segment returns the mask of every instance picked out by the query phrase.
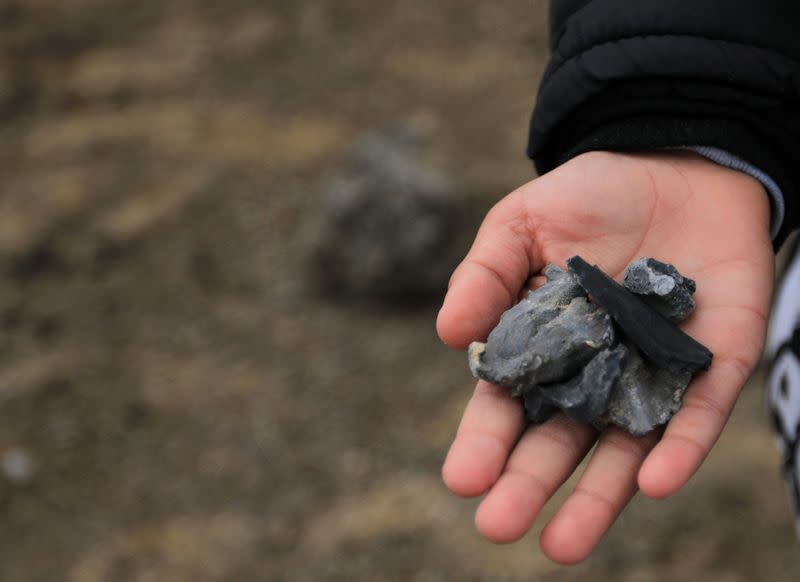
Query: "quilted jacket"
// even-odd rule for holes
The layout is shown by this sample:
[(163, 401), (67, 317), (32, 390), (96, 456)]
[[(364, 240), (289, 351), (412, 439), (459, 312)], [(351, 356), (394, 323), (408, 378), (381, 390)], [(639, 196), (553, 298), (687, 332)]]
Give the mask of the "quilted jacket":
[(774, 242), (779, 246), (791, 230), (800, 226), (800, 5), (794, 0), (551, 0), (551, 59), (543, 77), (531, 122), (528, 153), (542, 174), (577, 155), (592, 150), (643, 151), (677, 147), (707, 146), (722, 149), (764, 171), (780, 186), (785, 202), (785, 217)]

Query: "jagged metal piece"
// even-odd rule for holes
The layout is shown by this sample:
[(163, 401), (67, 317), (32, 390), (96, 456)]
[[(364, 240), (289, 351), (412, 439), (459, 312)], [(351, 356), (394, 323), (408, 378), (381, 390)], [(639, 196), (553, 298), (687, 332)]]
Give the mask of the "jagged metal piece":
[[(493, 382), (513, 389), (515, 393), (521, 393), (524, 389), (525, 378), (517, 370), (528, 353), (528, 347), (542, 326), (559, 316), (569, 306), (573, 299), (586, 296), (584, 291), (574, 276), (550, 263), (546, 269), (547, 283), (535, 290), (530, 291), (526, 298), (503, 314), (498, 324), (489, 336), (489, 350), (487, 355), (487, 344), (480, 342), (473, 342), (469, 347), (469, 365), (473, 375)], [(503, 360), (509, 361), (504, 365)]]
[(614, 327), (608, 314), (586, 300), (586, 294), (574, 276), (550, 264), (545, 271), (548, 282), (530, 293), (519, 303), (504, 313), (486, 343), (474, 342), (469, 346), (469, 363), (471, 372), (479, 378), (511, 389), (512, 395), (517, 396), (525, 393), (535, 385), (565, 380), (576, 374), (597, 352), (614, 344)]
[(604, 350), (597, 354), (583, 369), (579, 374), (567, 382), (542, 386), (536, 390), (541, 396), (544, 402), (560, 409), (576, 422), (590, 423), (606, 411), (614, 387), (621, 375), (627, 359), (627, 348), (621, 344), (612, 350)]
[(648, 364), (634, 346), (628, 346), (628, 361), (611, 395), (606, 413), (595, 421), (595, 426), (601, 428), (609, 424), (613, 424), (622, 428), (634, 436), (643, 436), (659, 426), (668, 422), (681, 406), (683, 395), (692, 377), (691, 371), (675, 373), (665, 369), (657, 369)]
[(683, 332), (678, 327), (621, 285), (617, 283), (597, 267), (591, 266), (578, 255), (567, 260), (568, 269), (576, 276), (583, 287), (592, 297), (596, 303), (605, 308), (618, 324), (623, 332), (656, 367), (666, 369), (675, 374), (690, 373), (709, 368), (713, 355), (707, 348)]
[[(614, 344), (615, 336), (611, 319), (605, 311), (590, 303), (583, 297), (576, 297), (565, 307), (554, 307), (552, 303), (565, 300), (562, 296), (551, 293), (547, 284), (534, 292), (525, 300), (504, 314), (499, 324), (491, 333), (486, 343), (474, 342), (469, 349), (470, 368), (475, 376), (510, 389), (515, 396), (523, 394), (537, 385), (562, 381), (574, 376), (600, 351)], [(542, 304), (533, 299), (538, 296), (545, 296), (550, 299)], [(560, 277), (554, 283), (564, 280)]]
[(678, 323), (686, 319), (693, 311), (695, 307), (694, 294), (696, 290), (696, 285), (695, 281), (682, 275), (673, 265), (650, 258), (644, 257), (630, 264), (625, 270), (623, 286), (630, 291), (642, 297), (645, 302), (674, 323)]

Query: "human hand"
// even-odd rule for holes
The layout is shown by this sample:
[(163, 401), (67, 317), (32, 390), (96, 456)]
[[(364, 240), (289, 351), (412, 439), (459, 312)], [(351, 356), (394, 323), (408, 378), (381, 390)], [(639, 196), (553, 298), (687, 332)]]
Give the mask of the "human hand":
[(480, 381), (467, 407), (443, 468), (443, 479), (451, 491), (466, 498), (486, 494), (476, 513), (476, 526), (487, 539), (501, 543), (516, 541), (529, 530), (545, 503), (567, 479), (598, 439), (598, 445), (577, 485), (541, 533), (540, 546), (553, 561), (570, 565), (585, 560), (638, 489), (651, 498), (666, 498), (680, 489), (700, 466), (719, 435), (744, 384), (758, 362), (763, 345), (772, 290), (774, 259), (769, 233), (769, 201), (764, 189), (755, 179), (688, 153), (633, 155), (593, 152), (576, 158), (505, 197), (487, 215), (467, 256), (454, 273), (436, 325), (440, 336), (450, 347), (464, 348), (472, 341), (485, 339), (502, 314), (549, 261), (563, 267), (567, 258), (578, 254), (619, 280), (628, 263), (644, 255), (668, 262), (697, 282), (696, 312), (680, 327), (715, 353), (710, 370), (695, 377), (685, 395), (683, 405), (665, 429), (637, 439), (613, 427), (599, 435), (592, 427), (576, 424), (560, 413), (543, 425), (527, 427), (520, 402), (502, 389)]

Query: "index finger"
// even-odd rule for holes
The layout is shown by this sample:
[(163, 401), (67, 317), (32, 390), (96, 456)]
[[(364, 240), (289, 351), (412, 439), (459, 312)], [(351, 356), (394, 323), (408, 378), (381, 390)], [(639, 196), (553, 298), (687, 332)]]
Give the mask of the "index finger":
[(481, 495), (494, 484), (501, 473), (508, 457), (525, 426), (524, 414), (519, 400), (510, 397), (507, 390), (480, 380), (471, 399), (466, 408), (461, 422), (442, 469), (442, 476), (449, 489), (459, 495), (466, 497)]

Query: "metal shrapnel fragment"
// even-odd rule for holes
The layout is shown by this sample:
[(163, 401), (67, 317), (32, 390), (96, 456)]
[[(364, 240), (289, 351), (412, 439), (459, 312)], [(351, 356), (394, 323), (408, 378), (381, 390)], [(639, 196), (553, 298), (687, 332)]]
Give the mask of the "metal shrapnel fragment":
[(495, 384), (510, 388), (514, 396), (524, 394), (536, 385), (564, 381), (578, 373), (598, 352), (613, 345), (615, 338), (613, 324), (608, 314), (582, 297), (575, 298), (565, 307), (553, 307), (554, 295), (550, 295), (551, 302), (536, 302), (537, 295), (547, 295), (546, 284), (503, 315), (499, 324), (491, 333), (486, 343), (474, 342), (469, 346), (469, 364), (474, 375)]
[(641, 295), (636, 295), (578, 256), (567, 260), (569, 273), (549, 264), (545, 271), (548, 282), (504, 313), (486, 343), (474, 342), (469, 349), (470, 370), (478, 377), (508, 388), (512, 396), (520, 396), (529, 424), (542, 424), (559, 410), (577, 422), (590, 423), (599, 429), (613, 424), (636, 436), (641, 436), (668, 422), (681, 406), (683, 395), (695, 372), (709, 367), (713, 356), (710, 351), (680, 330), (668, 317), (678, 320), (688, 316), (694, 306), (695, 282), (681, 275), (673, 266), (651, 259), (641, 259), (629, 266), (627, 285)]
[(624, 276), (624, 287), (630, 291), (642, 297), (645, 302), (674, 323), (678, 323), (684, 320), (691, 314), (695, 307), (694, 294), (696, 290), (695, 280), (682, 276), (674, 266), (654, 259), (645, 257), (633, 262), (626, 268)]
[(538, 388), (544, 402), (560, 409), (576, 422), (590, 423), (606, 411), (614, 387), (621, 375), (627, 359), (628, 348), (621, 344), (612, 350), (605, 350), (597, 354), (583, 369), (580, 373), (567, 382), (542, 386)]
[(594, 424), (600, 428), (610, 423), (620, 427), (635, 436), (642, 436), (659, 426), (665, 424), (679, 409), (682, 403), (683, 395), (692, 377), (691, 372), (674, 373), (668, 370), (655, 368), (648, 364), (634, 346), (628, 346), (628, 361), (612, 393), (606, 414), (599, 418)]
[(683, 332), (675, 325), (645, 303), (638, 297), (620, 285), (599, 269), (590, 265), (578, 255), (567, 260), (569, 271), (576, 275), (582, 286), (593, 298), (595, 302), (605, 308), (618, 324), (622, 331), (656, 367), (663, 368), (677, 374), (685, 372), (691, 373), (709, 368), (713, 355), (707, 348)]

